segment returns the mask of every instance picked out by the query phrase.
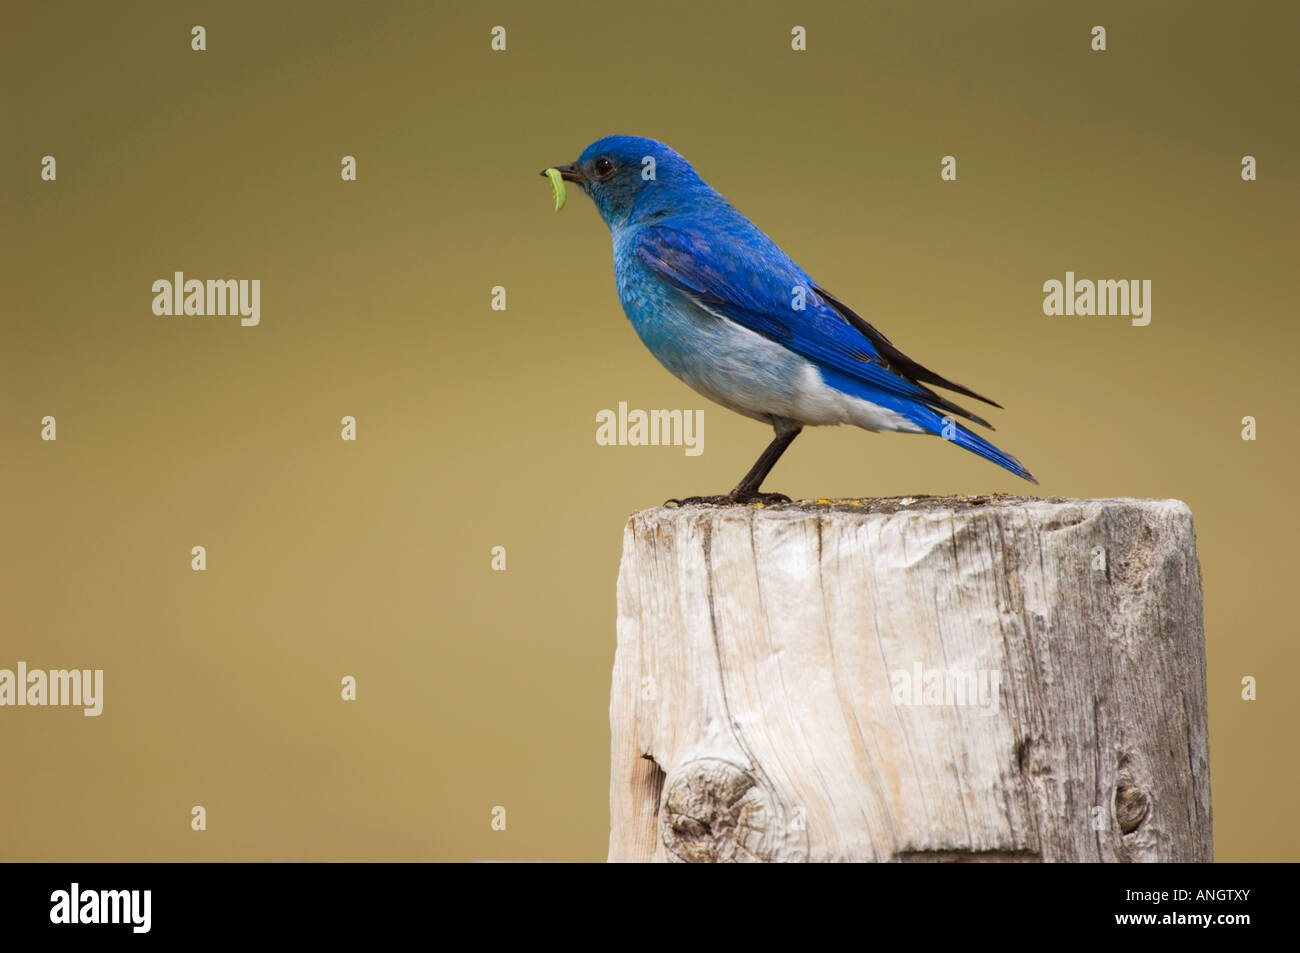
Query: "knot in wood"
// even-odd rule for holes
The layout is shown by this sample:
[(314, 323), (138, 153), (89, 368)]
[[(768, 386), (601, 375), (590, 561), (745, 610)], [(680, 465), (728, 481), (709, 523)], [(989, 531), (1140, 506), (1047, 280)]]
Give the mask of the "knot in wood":
[(1150, 810), (1150, 799), (1142, 790), (1126, 782), (1121, 782), (1116, 789), (1115, 800), (1115, 810), (1116, 818), (1122, 834), (1127, 835), (1138, 829), (1147, 818)]
[(777, 799), (750, 771), (741, 766), (720, 758), (701, 758), (684, 763), (666, 780), (660, 814), (660, 834), (670, 860), (680, 862), (762, 862), (805, 859), (806, 839), (787, 830)]

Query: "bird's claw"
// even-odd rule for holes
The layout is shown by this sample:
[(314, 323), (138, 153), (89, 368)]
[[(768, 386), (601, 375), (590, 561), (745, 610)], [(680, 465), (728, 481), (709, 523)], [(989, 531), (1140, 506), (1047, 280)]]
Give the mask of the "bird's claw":
[(767, 493), (754, 491), (749, 493), (728, 495), (728, 499), (737, 504), (749, 504), (758, 503), (764, 505), (787, 504), (792, 502), (791, 498), (784, 494), (775, 492)]
[(715, 495), (713, 496), (695, 496), (684, 498), (675, 498), (665, 501), (664, 505), (679, 507), (689, 505), (730, 505), (735, 502), (727, 495)]
[(707, 496), (696, 496), (679, 499), (670, 499), (665, 502), (665, 506), (706, 505), (720, 506), (739, 505), (747, 505), (755, 503), (769, 505), (792, 502), (791, 498), (782, 493), (767, 493), (754, 491), (742, 492), (733, 490), (731, 494)]

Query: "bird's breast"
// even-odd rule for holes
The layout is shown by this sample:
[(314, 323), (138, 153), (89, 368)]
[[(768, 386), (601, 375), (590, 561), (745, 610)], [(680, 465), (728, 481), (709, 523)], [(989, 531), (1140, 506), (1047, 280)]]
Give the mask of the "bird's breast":
[(626, 314), (644, 344), (666, 369), (702, 395), (739, 413), (765, 421), (788, 416), (797, 403), (806, 360), (775, 343), (701, 307), (697, 302), (647, 269), (638, 259), (616, 260), (616, 277), (620, 300)]

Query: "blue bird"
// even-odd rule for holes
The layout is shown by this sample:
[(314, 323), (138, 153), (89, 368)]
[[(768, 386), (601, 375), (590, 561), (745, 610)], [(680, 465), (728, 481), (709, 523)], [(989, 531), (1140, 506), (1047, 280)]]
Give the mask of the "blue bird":
[(706, 398), (773, 427), (776, 437), (730, 494), (677, 501), (719, 503), (790, 502), (784, 494), (759, 492), (762, 482), (804, 426), (852, 424), (867, 430), (940, 435), (1032, 482), (1037, 482), (1019, 461), (956, 422), (953, 414), (992, 429), (984, 420), (926, 386), (931, 384), (995, 406), (1001, 406), (909, 359), (877, 329), (810, 278), (804, 270), (697, 174), (683, 157), (663, 143), (643, 137), (609, 136), (590, 144), (575, 163), (555, 167), (564, 181), (577, 184), (592, 200), (611, 233), (617, 290), (624, 310), (644, 344), (667, 369)]

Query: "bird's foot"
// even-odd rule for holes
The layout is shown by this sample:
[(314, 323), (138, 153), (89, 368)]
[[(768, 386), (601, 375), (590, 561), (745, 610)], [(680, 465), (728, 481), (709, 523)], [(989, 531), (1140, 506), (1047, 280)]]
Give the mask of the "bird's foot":
[(733, 502), (739, 504), (749, 504), (758, 503), (764, 505), (771, 505), (792, 502), (791, 498), (784, 494), (775, 492), (767, 493), (755, 491), (738, 494), (734, 491), (727, 497)]
[(758, 504), (767, 505), (792, 502), (790, 498), (783, 494), (733, 490), (730, 494), (707, 496), (696, 496), (679, 499), (666, 500), (664, 506), (706, 505), (721, 506)]

